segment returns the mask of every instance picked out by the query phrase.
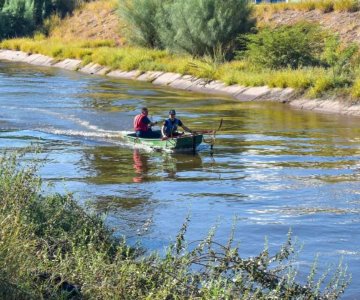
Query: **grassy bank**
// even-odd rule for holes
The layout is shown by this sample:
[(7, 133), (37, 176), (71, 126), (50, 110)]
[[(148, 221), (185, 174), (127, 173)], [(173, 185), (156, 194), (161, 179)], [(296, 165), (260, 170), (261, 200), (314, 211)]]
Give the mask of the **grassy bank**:
[[(84, 65), (92, 62), (108, 67), (112, 70), (131, 70), (173, 72), (211, 80), (219, 80), (229, 85), (236, 84), (243, 86), (265, 86), (281, 88), (290, 87), (309, 98), (334, 97), (355, 102), (360, 99), (359, 80), (360, 82), (360, 53), (347, 57), (348, 48), (340, 43), (331, 45), (326, 49), (327, 40), (332, 40), (328, 32), (318, 33), (318, 29), (310, 28), (308, 34), (302, 36), (304, 29), (292, 29), (286, 26), (278, 32), (267, 28), (242, 39), (247, 43), (248, 52), (237, 54), (230, 61), (225, 59), (222, 45), (214, 46), (213, 53), (201, 57), (177, 52), (130, 45), (129, 40), (132, 32), (142, 31), (118, 16), (118, 1), (114, 0), (109, 1), (99, 0), (82, 5), (74, 14), (63, 19), (53, 16), (45, 21), (41, 30), (48, 35), (38, 33), (32, 38), (11, 39), (0, 41), (0, 48), (43, 54), (59, 60), (73, 58), (82, 60)], [(320, 0), (322, 1), (308, 0), (295, 3), (263, 4), (254, 7), (254, 13), (259, 18), (267, 13), (272, 13), (290, 9), (297, 10), (319, 9), (323, 11), (355, 11), (359, 1)], [(131, 7), (130, 13), (139, 13), (150, 25), (154, 21), (138, 7)], [(317, 48), (306, 57), (302, 58), (307, 50), (318, 43)], [(104, 40), (95, 39), (102, 36), (109, 38), (106, 32), (110, 32), (115, 38)], [(312, 40), (307, 45), (301, 42), (308, 39)], [(276, 61), (278, 57), (283, 59), (281, 65)], [(230, 43), (239, 43), (236, 37)], [(289, 47), (296, 36), (300, 37)], [(278, 37), (270, 42), (269, 37)], [(267, 41), (267, 46), (262, 42)], [(322, 9), (326, 5), (327, 10)]]
[(189, 222), (185, 222), (176, 239), (167, 249), (166, 254), (161, 256), (156, 253), (145, 253), (140, 250), (128, 247), (123, 240), (116, 239), (100, 218), (85, 212), (70, 195), (57, 194), (42, 196), (42, 180), (36, 175), (37, 165), (20, 166), (18, 157), (5, 155), (0, 156), (0, 297), (6, 299), (37, 299), (41, 298), (62, 299), (78, 299), (82, 298), (97, 299), (287, 299), (337, 299), (347, 286), (347, 278), (341, 265), (331, 276), (316, 275), (315, 267), (310, 273), (306, 282), (298, 283), (296, 279), (296, 268), (292, 259), (294, 252), (291, 235), (277, 253), (270, 253), (267, 247), (257, 256), (246, 258), (240, 257), (238, 249), (233, 243), (231, 236), (226, 246), (215, 243), (213, 230), (204, 240), (187, 244), (184, 238)]
[[(48, 39), (40, 35), (33, 38), (13, 39), (4, 41), (0, 43), (0, 48), (15, 50), (20, 50), (29, 53), (40, 53), (61, 60), (67, 58), (81, 59), (85, 65), (91, 62), (110, 67), (113, 71), (117, 69), (128, 71), (136, 69), (142, 71), (155, 71), (172, 72), (191, 75), (196, 77), (222, 81), (229, 85), (236, 84), (244, 86), (261, 86), (265, 85), (282, 88), (291, 87), (303, 91), (308, 91), (319, 86), (319, 78), (327, 78), (331, 77), (331, 71), (320, 67), (311, 67), (294, 70), (289, 68), (279, 70), (259, 69), (253, 68), (249, 62), (237, 60), (223, 63), (217, 63), (210, 59), (196, 59), (188, 55), (175, 55), (163, 50), (155, 50), (131, 46), (116, 47), (113, 41), (98, 41), (66, 42), (55, 39)], [(343, 94), (350, 94), (351, 88), (342, 90)], [(318, 94), (322, 92), (321, 88), (318, 88)]]

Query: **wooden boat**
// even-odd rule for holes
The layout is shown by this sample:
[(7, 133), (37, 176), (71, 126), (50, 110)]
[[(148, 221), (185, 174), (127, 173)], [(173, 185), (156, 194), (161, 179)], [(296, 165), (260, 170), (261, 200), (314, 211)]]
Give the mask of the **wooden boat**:
[(149, 148), (155, 150), (174, 152), (175, 151), (196, 151), (196, 149), (202, 142), (203, 138), (203, 134), (185, 134), (178, 136), (170, 138), (162, 139), (160, 130), (156, 131), (153, 131), (153, 137), (149, 138), (141, 138), (137, 137), (135, 133), (130, 133), (125, 136), (126, 141), (132, 144), (137, 147)]

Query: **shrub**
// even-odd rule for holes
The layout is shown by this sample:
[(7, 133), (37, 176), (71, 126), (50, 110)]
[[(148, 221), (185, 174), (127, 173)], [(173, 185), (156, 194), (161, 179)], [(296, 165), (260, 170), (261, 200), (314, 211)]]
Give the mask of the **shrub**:
[(35, 26), (33, 18), (33, 3), (29, 0), (10, 0), (5, 2), (3, 7), (0, 11), (0, 39), (16, 36), (16, 35), (21, 36), (31, 33)]
[[(0, 0), (0, 39), (18, 36), (23, 36), (32, 34), (35, 29), (39, 29), (39, 26), (42, 25), (44, 19), (48, 17), (53, 13), (55, 13), (62, 17), (70, 13), (79, 5), (83, 2), (90, 1), (88, 0), (6, 0), (8, 1)], [(51, 25), (50, 23), (45, 26), (45, 34)]]
[(287, 68), (291, 68), (295, 69), (300, 67), (320, 65), (320, 55), (322, 51), (324, 43), (324, 32), (316, 25), (308, 23), (299, 23), (292, 26), (281, 26), (277, 28), (265, 28), (258, 33), (239, 37), (245, 42), (247, 49), (243, 52), (238, 53), (240, 57), (245, 56), (253, 63), (261, 67), (266, 67), (274, 69)]
[(124, 32), (130, 42), (138, 45), (153, 48), (163, 48), (162, 42), (161, 42), (159, 34), (159, 26), (156, 20), (156, 15), (160, 12), (162, 0), (120, 0), (119, 11), (120, 15), (128, 25), (125, 27)]
[(226, 1), (206, 0), (176, 0), (172, 3), (164, 6), (163, 13), (166, 15), (161, 15), (161, 20), (169, 20), (161, 23), (161, 37), (165, 45), (174, 50), (188, 53), (194, 56), (198, 56), (209, 55), (214, 57), (219, 48), (226, 55), (231, 54), (234, 44), (235, 37), (242, 33), (248, 32), (253, 27), (254, 22), (251, 18), (252, 9), (247, 0), (230, 0)]
[(167, 48), (173, 51), (189, 53), (194, 56), (199, 56), (208, 55), (212, 57), (217, 57), (219, 48), (223, 54), (231, 54), (234, 46), (233, 41), (238, 34), (248, 32), (255, 22), (250, 17), (252, 9), (247, 0), (229, 0), (225, 1), (209, 0), (169, 0), (165, 1), (155, 0), (120, 0), (120, 14), (125, 20), (128, 26), (126, 31), (130, 41), (138, 45), (156, 48)]
[(323, 53), (322, 58), (327, 65), (332, 70), (333, 80), (336, 85), (342, 85), (351, 82), (353, 70), (352, 60), (358, 52), (359, 48), (357, 44), (353, 43), (348, 45), (342, 45), (340, 40), (338, 36), (332, 36), (327, 38), (325, 44), (325, 48)]

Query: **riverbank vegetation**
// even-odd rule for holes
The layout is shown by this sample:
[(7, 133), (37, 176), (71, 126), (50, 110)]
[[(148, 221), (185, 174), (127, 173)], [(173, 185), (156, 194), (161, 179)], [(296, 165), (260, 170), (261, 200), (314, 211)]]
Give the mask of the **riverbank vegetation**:
[(0, 40), (4, 38), (10, 38), (16, 36), (23, 36), (31, 34), (40, 27), (42, 26), (44, 20), (48, 18), (52, 15), (57, 15), (61, 17), (71, 14), (74, 9), (80, 6), (88, 0), (10, 0), (0, 0)]
[[(254, 7), (244, 0), (234, 0), (226, 3), (210, 0), (204, 2), (184, 1), (130, 0), (121, 0), (118, 6), (116, 2), (97, 1), (97, 11), (102, 7), (119, 11), (124, 39), (122, 45), (110, 40), (91, 40), (79, 41), (76, 37), (60, 39), (62, 22), (60, 17), (49, 17), (33, 38), (11, 39), (2, 41), (0, 47), (4, 48), (48, 55), (57, 59), (74, 58), (83, 60), (84, 64), (92, 62), (115, 69), (126, 70), (175, 72), (213, 80), (220, 80), (230, 85), (235, 84), (246, 86), (290, 87), (311, 98), (335, 96), (355, 101), (359, 100), (358, 83), (360, 76), (360, 56), (358, 47), (356, 43), (344, 44), (339, 37), (315, 24), (302, 22), (293, 25), (269, 26), (258, 28), (254, 27), (254, 12), (262, 9), (263, 5)], [(307, 1), (299, 4), (291, 3), (289, 7), (307, 5), (324, 1)], [(340, 9), (338, 1), (329, 1), (333, 8)], [(67, 16), (66, 21), (68, 27), (71, 18)], [(187, 15), (186, 22), (179, 14)]]
[(294, 246), (290, 234), (281, 248), (276, 252), (266, 246), (259, 255), (247, 258), (242, 258), (238, 247), (233, 241), (234, 235), (230, 236), (228, 243), (221, 245), (214, 240), (215, 232), (211, 231), (204, 240), (187, 243), (185, 238), (188, 227), (192, 223), (186, 220), (175, 241), (169, 246), (164, 254), (143, 252), (142, 249), (128, 247), (123, 239), (115, 238), (111, 230), (105, 226), (102, 218), (87, 212), (77, 204), (71, 195), (43, 194), (43, 184), (37, 173), (37, 164), (21, 164), (18, 156), (1, 154), (0, 162), (0, 297), (6, 299), (83, 299), (114, 299), (117, 295), (123, 299), (294, 299), (337, 299), (345, 290), (349, 278), (341, 264), (333, 273), (317, 274), (315, 264), (308, 275), (301, 274), (302, 280), (298, 280)]

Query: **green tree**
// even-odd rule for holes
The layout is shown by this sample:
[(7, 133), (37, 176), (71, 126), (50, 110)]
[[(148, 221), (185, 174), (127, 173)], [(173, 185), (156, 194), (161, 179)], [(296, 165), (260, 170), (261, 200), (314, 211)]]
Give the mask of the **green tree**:
[(34, 30), (34, 25), (33, 12), (34, 4), (32, 0), (6, 0), (1, 11), (0, 30), (0, 39), (5, 38), (16, 36), (21, 36), (30, 33)]

